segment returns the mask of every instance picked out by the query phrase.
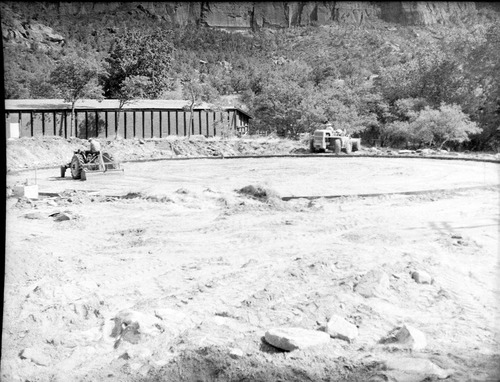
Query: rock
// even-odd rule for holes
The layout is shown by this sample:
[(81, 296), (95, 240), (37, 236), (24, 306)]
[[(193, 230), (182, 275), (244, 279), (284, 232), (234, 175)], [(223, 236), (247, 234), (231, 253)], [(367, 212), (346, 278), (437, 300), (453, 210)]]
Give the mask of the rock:
[(433, 280), (433, 279), (427, 272), (420, 270), (416, 271), (415, 270), (412, 274), (412, 279), (414, 279), (417, 283), (422, 284), (432, 284)]
[(410, 154), (413, 152), (410, 150), (399, 150), (398, 153), (401, 154)]
[(404, 325), (404, 326), (396, 328), (393, 330), (385, 337), (379, 341), (382, 344), (389, 344), (394, 345), (400, 347), (409, 348), (413, 350), (422, 350), (427, 346), (427, 342), (424, 333), (417, 329), (413, 327), (408, 325)]
[(44, 216), (39, 212), (33, 212), (31, 213), (26, 214), (23, 216), (27, 219), (44, 219)]
[(351, 342), (358, 336), (358, 328), (353, 324), (347, 321), (343, 318), (334, 314), (329, 320), (326, 326), (326, 331), (330, 336), (334, 338), (339, 338)]
[(146, 347), (136, 346), (130, 346), (124, 354), (126, 354), (126, 359), (144, 360), (149, 358), (153, 355), (152, 350)]
[(265, 334), (265, 340), (271, 345), (283, 350), (290, 351), (307, 348), (313, 346), (324, 344), (329, 342), (330, 338), (329, 334), (324, 332), (295, 327), (290, 328), (273, 328), (268, 330)]
[(229, 356), (234, 359), (235, 359), (243, 357), (244, 354), (242, 350), (238, 348), (234, 348), (229, 351)]
[(140, 341), (143, 335), (154, 335), (159, 334), (159, 323), (157, 318), (152, 315), (147, 315), (140, 312), (129, 310), (120, 311), (112, 320), (113, 320), (115, 324), (110, 335), (112, 337), (117, 339), (114, 347), (118, 347), (121, 341), (124, 341), (136, 344)]
[(189, 139), (191, 141), (206, 141), (206, 137), (203, 135), (191, 135)]
[(25, 349), (21, 351), (20, 356), (22, 359), (27, 359), (38, 365), (43, 366), (48, 366), (50, 363), (50, 357), (46, 356), (43, 352), (37, 349), (33, 348), (25, 348)]
[(365, 275), (362, 278), (354, 287), (354, 291), (367, 298), (372, 297), (378, 297), (384, 294), (388, 290), (390, 283), (389, 276), (385, 272), (381, 270), (376, 269), (370, 271)]
[[(428, 377), (436, 377), (440, 379), (448, 378), (453, 372), (453, 370), (443, 369), (436, 365), (428, 359), (405, 357), (397, 357), (385, 360), (385, 365), (388, 370), (393, 370), (401, 372), (407, 375), (418, 375), (417, 381), (425, 380)], [(402, 380), (398, 378), (397, 380)]]
[(73, 218), (68, 213), (62, 212), (57, 212), (48, 216), (52, 217), (54, 220), (55, 221), (63, 221), (70, 220)]

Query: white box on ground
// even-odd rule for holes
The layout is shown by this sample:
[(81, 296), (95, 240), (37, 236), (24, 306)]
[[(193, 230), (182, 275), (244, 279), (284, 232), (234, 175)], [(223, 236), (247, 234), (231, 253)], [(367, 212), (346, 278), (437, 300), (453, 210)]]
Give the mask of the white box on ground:
[(38, 199), (38, 186), (39, 185), (36, 184), (32, 185), (25, 185), (15, 186), (13, 191), (15, 196), (24, 197), (31, 199)]
[(7, 138), (18, 138), (20, 137), (19, 124), (20, 123), (10, 123), (9, 130), (9, 137)]

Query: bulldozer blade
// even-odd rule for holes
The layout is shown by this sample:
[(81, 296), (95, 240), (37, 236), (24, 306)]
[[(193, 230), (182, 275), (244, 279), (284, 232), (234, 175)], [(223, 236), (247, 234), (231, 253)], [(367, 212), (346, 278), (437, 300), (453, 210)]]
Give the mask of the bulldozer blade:
[(94, 170), (90, 171), (85, 169), (83, 169), (81, 173), (81, 180), (86, 180), (90, 178), (98, 177), (103, 176), (113, 176), (111, 175), (119, 176), (124, 175), (124, 169), (110, 169), (105, 171), (101, 170)]

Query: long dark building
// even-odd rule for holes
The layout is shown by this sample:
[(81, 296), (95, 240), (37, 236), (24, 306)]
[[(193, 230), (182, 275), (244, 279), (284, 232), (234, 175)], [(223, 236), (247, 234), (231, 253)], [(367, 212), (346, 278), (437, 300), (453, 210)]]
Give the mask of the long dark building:
[(61, 99), (25, 99), (23, 100), (5, 100), (5, 113), (7, 132), (7, 138), (18, 137), (59, 136), (67, 138), (71, 136), (86, 139), (92, 137), (106, 138), (115, 136), (115, 131), (121, 138), (162, 138), (170, 135), (187, 136), (191, 127), (191, 135), (202, 135), (207, 137), (223, 135), (225, 131), (231, 130), (236, 133), (241, 134), (248, 132), (248, 126), (251, 116), (239, 108), (231, 106), (215, 107), (208, 104), (195, 105), (191, 126), (189, 127), (191, 113), (187, 101), (179, 100), (137, 100), (127, 104), (120, 109), (118, 100), (79, 100), (75, 105), (76, 131), (71, 131), (71, 105)]

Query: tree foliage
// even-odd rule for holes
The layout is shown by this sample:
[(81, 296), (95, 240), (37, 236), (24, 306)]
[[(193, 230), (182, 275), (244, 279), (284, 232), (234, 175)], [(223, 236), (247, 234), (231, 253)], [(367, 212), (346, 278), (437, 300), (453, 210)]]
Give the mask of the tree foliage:
[(102, 68), (98, 62), (76, 56), (70, 56), (60, 61), (50, 75), (50, 83), (56, 90), (56, 94), (63, 98), (65, 102), (71, 103), (71, 119), (70, 136), (76, 131), (74, 127), (74, 114), (75, 104), (78, 100), (86, 98), (103, 99), (103, 90), (101, 86), (98, 82), (98, 78), (102, 73)]
[(134, 81), (136, 85), (141, 85), (140, 93), (149, 98), (154, 99), (158, 98), (167, 90), (171, 88), (172, 84), (170, 69), (174, 49), (168, 38), (169, 34), (160, 29), (158, 29), (151, 33), (144, 33), (140, 31), (127, 31), (116, 38), (105, 61), (107, 65), (108, 74), (103, 80), (106, 97), (122, 99), (130, 93), (130, 81)]
[[(444, 25), (422, 26), (390, 26), (382, 22), (357, 27), (335, 24), (320, 28), (298, 27), (273, 30), (264, 29), (245, 33), (233, 33), (197, 25), (174, 27), (161, 18), (155, 18), (134, 8), (127, 8), (112, 15), (84, 15), (59, 17), (46, 11), (38, 2), (27, 8), (21, 2), (10, 5), (18, 15), (24, 15), (26, 24), (35, 19), (51, 27), (66, 38), (64, 47), (48, 48), (41, 43), (23, 47), (5, 46), (5, 88), (7, 98), (46, 97), (54, 92), (53, 82), (48, 76), (59, 62), (79, 51), (85, 51), (88, 59), (105, 60), (108, 74), (99, 77), (107, 98), (118, 98), (121, 106), (135, 98), (157, 98), (173, 96), (189, 100), (191, 112), (197, 103), (222, 95), (240, 96), (252, 115), (251, 126), (253, 130), (294, 136), (312, 131), (326, 120), (351, 133), (382, 140), (383, 144), (430, 143), (437, 145), (452, 145), (478, 149), (490, 147), (500, 120), (500, 19), (495, 12), (473, 11), (465, 18), (453, 17), (453, 21)], [(458, 127), (453, 129), (445, 118), (452, 120)]]

